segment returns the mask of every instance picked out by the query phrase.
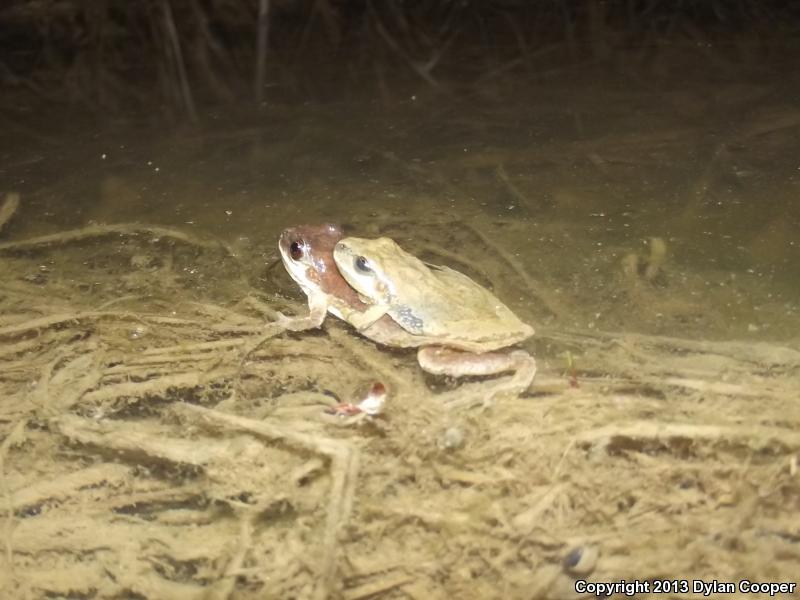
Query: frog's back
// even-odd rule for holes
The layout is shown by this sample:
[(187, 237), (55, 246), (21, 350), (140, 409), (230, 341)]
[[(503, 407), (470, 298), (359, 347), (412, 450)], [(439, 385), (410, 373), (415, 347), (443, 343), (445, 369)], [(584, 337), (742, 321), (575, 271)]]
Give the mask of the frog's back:
[(491, 292), (460, 272), (441, 266), (428, 266), (430, 276), (413, 288), (411, 293), (399, 298), (397, 304), (389, 311), (392, 318), (408, 331), (425, 337), (432, 343), (440, 343), (467, 350), (479, 352), (501, 348), (521, 341), (533, 335), (533, 328), (523, 322)]

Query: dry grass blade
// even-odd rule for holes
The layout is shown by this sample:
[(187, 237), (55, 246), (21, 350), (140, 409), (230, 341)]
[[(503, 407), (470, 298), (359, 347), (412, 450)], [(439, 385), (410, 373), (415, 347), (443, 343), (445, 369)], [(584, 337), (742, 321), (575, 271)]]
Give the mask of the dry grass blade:
[(578, 441), (607, 447), (616, 437), (646, 442), (666, 442), (677, 439), (683, 439), (726, 444), (739, 443), (757, 450), (775, 449), (776, 445), (781, 447), (782, 451), (797, 451), (800, 447), (800, 434), (790, 430), (760, 426), (733, 426), (703, 425), (687, 423), (669, 423), (646, 421), (638, 421), (611, 425), (587, 431), (579, 435)]
[(209, 240), (170, 228), (132, 223), (122, 223), (124, 224), (92, 225), (73, 230), (31, 238), (25, 240), (0, 243), (0, 251), (16, 251), (50, 245), (71, 243), (93, 238), (111, 235), (145, 235), (155, 239), (165, 238), (204, 248), (225, 250), (229, 255), (234, 256), (235, 252), (225, 243), (217, 240)]
[(339, 534), (348, 521), (352, 508), (355, 486), (358, 475), (358, 451), (346, 443), (316, 434), (307, 425), (298, 428), (284, 427), (190, 405), (179, 405), (174, 408), (179, 413), (203, 422), (208, 426), (251, 433), (271, 440), (283, 442), (322, 454), (331, 460), (331, 485), (323, 545), (324, 551), (320, 573), (319, 584), (316, 588), (314, 597), (321, 600), (332, 594), (335, 588), (335, 578), (337, 573)]

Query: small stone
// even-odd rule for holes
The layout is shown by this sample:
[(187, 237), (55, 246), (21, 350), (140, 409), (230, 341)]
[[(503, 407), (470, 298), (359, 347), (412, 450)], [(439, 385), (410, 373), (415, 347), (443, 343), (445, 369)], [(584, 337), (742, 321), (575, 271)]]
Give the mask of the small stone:
[(437, 444), (440, 449), (448, 451), (456, 450), (464, 446), (465, 438), (463, 431), (457, 427), (448, 427), (439, 438)]
[(573, 575), (587, 575), (594, 570), (599, 555), (599, 551), (597, 547), (592, 545), (580, 546), (574, 548), (567, 553), (562, 562), (564, 570)]
[(137, 325), (131, 330), (129, 335), (130, 339), (135, 340), (140, 338), (147, 334), (147, 328), (141, 325)]

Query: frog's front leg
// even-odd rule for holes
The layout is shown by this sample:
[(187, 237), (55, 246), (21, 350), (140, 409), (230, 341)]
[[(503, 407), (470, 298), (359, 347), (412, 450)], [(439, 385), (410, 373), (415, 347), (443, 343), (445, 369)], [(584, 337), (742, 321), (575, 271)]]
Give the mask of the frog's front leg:
[(309, 315), (301, 317), (288, 317), (281, 314), (278, 322), (286, 329), (290, 331), (302, 331), (320, 327), (324, 321), (329, 305), (327, 298), (324, 294), (312, 294), (308, 296)]
[(360, 331), (363, 331), (372, 325), (387, 313), (390, 307), (381, 305), (372, 305), (364, 311), (353, 311), (348, 313), (345, 318), (348, 322)]

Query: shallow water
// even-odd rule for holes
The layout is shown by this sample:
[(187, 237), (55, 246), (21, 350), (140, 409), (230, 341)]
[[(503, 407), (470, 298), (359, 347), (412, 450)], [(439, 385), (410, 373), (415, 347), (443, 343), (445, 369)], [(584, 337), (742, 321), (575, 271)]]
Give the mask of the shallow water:
[[(800, 203), (796, 201), (799, 110), (787, 102), (788, 84), (730, 80), (715, 82), (625, 84), (583, 73), (566, 84), (553, 81), (497, 97), (485, 92), (399, 95), (391, 108), (376, 102), (268, 108), (254, 120), (246, 107), (235, 120), (230, 113), (213, 115), (200, 126), (171, 131), (143, 122), (126, 122), (61, 138), (51, 134), (5, 154), (1, 175), (4, 189), (21, 191), (24, 203), (3, 237), (16, 239), (99, 223), (139, 222), (216, 236), (235, 246), (251, 279), (260, 278), (264, 265), (276, 260), (275, 240), (285, 226), (331, 220), (344, 223), (354, 235), (393, 235), (413, 252), (445, 248), (441, 262), (463, 262), (510, 295), (508, 302), (532, 323), (549, 322), (553, 315), (539, 305), (496, 249), (512, 254), (548, 295), (564, 300), (558, 321), (575, 326), (675, 334), (698, 338), (795, 339), (800, 315)], [(657, 276), (645, 278), (624, 270), (636, 254), (636, 272), (645, 271), (652, 237), (664, 241), (666, 255)], [(295, 294), (290, 281), (273, 275), (261, 284)], [(484, 234), (495, 248), (452, 224), (468, 224)]]
[[(0, 244), (102, 224), (140, 223), (149, 226), (1, 251), (0, 258), (0, 377), (4, 497), (13, 511), (4, 543), (14, 567), (0, 585), (11, 596), (238, 598), (337, 596), (491, 598), (572, 597), (576, 573), (562, 561), (578, 552), (596, 556), (587, 570), (595, 580), (790, 578), (796, 571), (796, 472), (800, 297), (800, 218), (796, 174), (800, 111), (789, 103), (791, 84), (730, 77), (724, 81), (630, 81), (567, 71), (558, 81), (434, 94), (425, 89), (398, 95), (391, 106), (370, 101), (268, 108), (255, 118), (248, 108), (207, 118), (200, 125), (166, 128), (146, 119), (86, 126), (28, 127), (2, 155), (0, 189), (20, 191), (21, 208), (0, 235)], [(305, 299), (281, 266), (275, 243), (285, 226), (336, 220), (357, 236), (389, 235), (426, 260), (448, 264), (488, 286), (538, 332), (521, 346), (536, 355), (540, 373), (527, 393), (479, 410), (455, 410), (442, 400), (495, 382), (463, 382), (423, 375), (412, 352), (376, 346), (330, 318), (323, 330), (263, 336), (269, 308), (303, 313)], [(391, 390), (384, 417), (348, 426), (327, 414), (332, 404), (352, 401), (377, 378)], [(751, 344), (753, 340), (779, 340), (780, 346)]]

